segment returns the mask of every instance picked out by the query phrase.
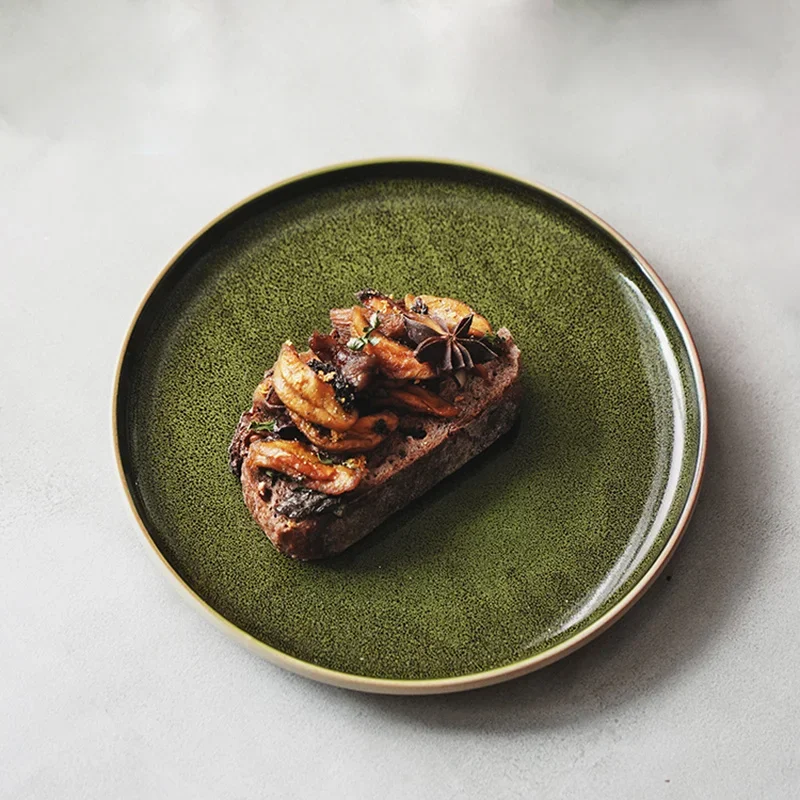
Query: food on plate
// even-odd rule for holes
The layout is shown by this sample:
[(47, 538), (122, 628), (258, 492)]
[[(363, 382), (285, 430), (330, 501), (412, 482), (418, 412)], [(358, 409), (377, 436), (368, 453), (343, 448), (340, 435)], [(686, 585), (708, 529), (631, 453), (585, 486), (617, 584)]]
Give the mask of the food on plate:
[(521, 404), (520, 352), (507, 328), (493, 331), (489, 321), (463, 302), (452, 298), (407, 294), (402, 300), (371, 290), (358, 291), (355, 306), (330, 310), (331, 332), (313, 332), (304, 350), (287, 341), (282, 345), (275, 363), (255, 389), (251, 407), (242, 414), (229, 449), (230, 468), (240, 479), (247, 508), (275, 547), (285, 555), (302, 560), (322, 558), (339, 553), (369, 533), (394, 512), (411, 502), (493, 443), (514, 424)]

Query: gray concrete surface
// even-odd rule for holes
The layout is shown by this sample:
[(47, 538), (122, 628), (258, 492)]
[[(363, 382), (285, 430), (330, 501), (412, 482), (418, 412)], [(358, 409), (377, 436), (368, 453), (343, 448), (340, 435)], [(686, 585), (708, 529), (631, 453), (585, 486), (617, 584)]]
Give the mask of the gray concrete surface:
[[(0, 14), (0, 794), (4, 798), (710, 798), (799, 797), (800, 419), (800, 186), (797, 151), (800, 140), (800, 7), (789, 0), (504, 0), (355, 0), (324, 2), (3, 2)], [(686, 313), (707, 370), (712, 419), (707, 482), (692, 526), (667, 574), (625, 619), (593, 644), (552, 668), (512, 683), (461, 696), (406, 699), (357, 695), (295, 678), (241, 650), (189, 609), (151, 564), (117, 485), (110, 439), (111, 388), (118, 348), (138, 302), (158, 271), (189, 236), (231, 203), (275, 180), (331, 162), (382, 155), (427, 155), (478, 161), (545, 183), (576, 198), (615, 225), (650, 258)]]

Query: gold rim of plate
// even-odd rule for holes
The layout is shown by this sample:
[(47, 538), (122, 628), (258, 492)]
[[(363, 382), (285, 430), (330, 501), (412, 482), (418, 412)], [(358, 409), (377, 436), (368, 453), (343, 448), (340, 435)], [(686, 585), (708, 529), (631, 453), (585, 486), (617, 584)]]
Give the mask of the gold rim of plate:
[[(708, 431), (707, 393), (699, 354), (687, 324), (677, 304), (664, 283), (650, 264), (619, 232), (595, 214), (564, 194), (514, 175), (473, 163), (434, 158), (409, 158), (368, 159), (340, 163), (298, 174), (254, 193), (222, 212), (189, 240), (158, 274), (140, 303), (126, 334), (117, 364), (113, 391), (112, 422), (116, 464), (128, 504), (143, 535), (148, 551), (177, 586), (182, 596), (230, 637), (265, 659), (296, 674), (330, 685), (364, 692), (401, 695), (419, 695), (453, 693), (497, 684), (527, 674), (551, 664), (585, 645), (623, 616), (641, 597), (656, 579), (676, 550), (695, 508), (705, 468)], [(698, 456), (689, 493), (679, 519), (656, 560), (638, 582), (609, 610), (589, 626), (563, 642), (526, 659), (486, 671), (449, 678), (414, 680), (375, 678), (336, 671), (290, 656), (252, 636), (233, 624), (211, 606), (188, 585), (158, 549), (136, 508), (123, 468), (119, 442), (117, 409), (122, 366), (133, 330), (145, 306), (162, 279), (189, 248), (210, 229), (231, 213), (254, 200), (296, 181), (349, 168), (393, 163), (402, 164), (425, 163), (467, 168), (519, 183), (558, 200), (590, 220), (625, 249), (651, 281), (670, 313), (687, 349), (699, 403)]]

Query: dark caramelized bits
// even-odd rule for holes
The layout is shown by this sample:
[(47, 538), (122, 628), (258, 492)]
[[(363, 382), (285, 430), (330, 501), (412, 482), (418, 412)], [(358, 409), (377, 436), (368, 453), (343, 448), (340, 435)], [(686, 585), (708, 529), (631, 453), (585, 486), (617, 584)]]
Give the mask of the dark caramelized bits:
[(390, 431), (389, 427), (384, 419), (379, 417), (375, 423), (372, 428), (373, 432), (380, 435), (387, 435)]
[(277, 504), (275, 510), (280, 514), (296, 520), (302, 519), (313, 515), (325, 513), (332, 513), (338, 516), (343, 513), (343, 505), (340, 498), (309, 489), (301, 488), (296, 488), (287, 495), (281, 502)]
[(341, 375), (333, 364), (323, 362), (313, 358), (307, 365), (316, 372), (322, 380), (332, 385), (334, 389), (336, 399), (346, 411), (352, 410), (355, 404), (355, 391), (352, 385)]
[(428, 307), (422, 299), (423, 298), (419, 297), (414, 298), (409, 310), (416, 313), (423, 314), (428, 314)]

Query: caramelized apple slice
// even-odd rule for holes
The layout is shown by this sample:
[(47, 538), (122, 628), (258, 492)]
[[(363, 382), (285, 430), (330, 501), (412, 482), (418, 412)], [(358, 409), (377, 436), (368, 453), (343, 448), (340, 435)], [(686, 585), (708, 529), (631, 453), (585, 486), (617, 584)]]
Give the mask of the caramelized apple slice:
[(276, 471), (301, 481), (305, 487), (331, 495), (337, 495), (351, 491), (357, 487), (363, 477), (365, 468), (365, 460), (363, 456), (349, 459), (343, 464), (326, 464), (308, 447), (297, 441), (278, 440), (270, 441), (258, 440), (251, 445), (247, 458), (252, 467), (267, 469)]
[(380, 413), (362, 417), (347, 431), (343, 433), (322, 429), (315, 425), (309, 423), (300, 416), (290, 412), (292, 418), (298, 428), (312, 444), (328, 452), (345, 453), (367, 452), (374, 449), (383, 442), (388, 435), (396, 429), (399, 423), (399, 419), (396, 414), (388, 411)]
[(292, 344), (286, 343), (282, 348), (273, 373), (273, 386), (276, 393), (286, 407), (308, 421), (338, 431), (345, 431), (354, 425), (358, 418), (357, 411), (346, 411), (337, 399), (333, 386), (304, 362)]

